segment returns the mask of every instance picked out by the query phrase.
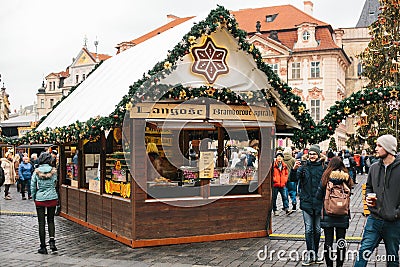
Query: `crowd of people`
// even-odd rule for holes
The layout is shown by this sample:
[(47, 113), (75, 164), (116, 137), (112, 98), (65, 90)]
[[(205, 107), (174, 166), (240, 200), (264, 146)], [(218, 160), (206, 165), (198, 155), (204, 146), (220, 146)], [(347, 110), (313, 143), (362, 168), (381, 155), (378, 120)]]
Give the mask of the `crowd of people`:
[[(316, 143), (301, 151), (294, 150), (287, 148), (277, 151), (273, 162), (272, 205), (272, 211), (275, 216), (280, 215), (276, 205), (278, 193), (282, 198), (284, 212), (289, 215), (299, 207), (302, 212), (305, 231), (305, 238), (307, 254), (302, 262), (303, 266), (325, 263), (328, 267), (332, 267), (335, 260), (337, 267), (342, 267), (345, 260), (346, 247), (336, 245), (336, 251), (334, 247), (334, 240), (336, 236), (336, 244), (345, 239), (346, 233), (350, 223), (350, 202), (351, 190), (356, 182), (356, 174), (368, 174), (366, 186), (366, 203), (371, 213), (366, 222), (358, 255), (354, 267), (362, 267), (367, 266), (368, 260), (381, 241), (384, 240), (387, 256), (387, 266), (399, 266), (400, 224), (400, 192), (397, 187), (400, 176), (400, 158), (397, 154), (397, 139), (391, 135), (383, 135), (377, 139), (374, 155), (369, 155), (364, 151), (352, 154), (349, 150), (345, 149), (337, 152), (329, 150), (324, 153)], [(57, 251), (55, 244), (55, 229), (54, 218), (58, 202), (57, 181), (57, 150), (42, 152), (39, 156), (32, 154), (30, 159), (27, 154), (21, 154), (13, 155), (13, 151), (7, 151), (1, 160), (0, 176), (4, 174), (4, 196), (5, 200), (11, 200), (10, 185), (17, 183), (17, 188), (22, 200), (33, 199), (35, 204), (38, 217), (40, 246), (38, 253), (47, 254), (46, 234), (45, 230), (46, 218), (49, 235), (49, 246), (52, 251)], [(257, 163), (256, 159), (249, 158), (250, 153), (240, 153), (233, 152), (231, 161), (227, 164), (232, 167), (247, 166), (253, 167)], [(318, 255), (318, 251), (322, 229), (324, 229), (325, 238), (324, 245), (324, 255)], [(340, 200), (331, 197), (335, 192), (337, 188), (342, 195)]]
[[(283, 203), (283, 209), (287, 215), (291, 214), (289, 207), (289, 195), (292, 202), (292, 212), (297, 208), (296, 196), (298, 192), (305, 230), (305, 237), (307, 252), (302, 262), (303, 266), (325, 263), (329, 267), (333, 267), (335, 261), (337, 267), (342, 267), (345, 260), (346, 247), (342, 246), (350, 221), (350, 202), (351, 190), (356, 182), (356, 174), (368, 174), (366, 186), (366, 203), (371, 213), (367, 220), (363, 233), (360, 249), (354, 267), (361, 267), (367, 266), (368, 261), (374, 250), (383, 239), (387, 255), (387, 266), (399, 266), (400, 224), (400, 193), (397, 187), (400, 176), (400, 159), (397, 155), (397, 139), (391, 135), (383, 135), (377, 139), (375, 155), (368, 155), (365, 151), (353, 154), (346, 148), (339, 152), (329, 151), (323, 153), (318, 145), (313, 145), (301, 151), (293, 151), (289, 148), (277, 151), (273, 167), (273, 200), (272, 207), (274, 216), (279, 216), (276, 203), (279, 192)], [(324, 229), (325, 238), (324, 245), (324, 255), (318, 255), (318, 251), (322, 229)], [(332, 197), (337, 192), (341, 193), (341, 199)], [(336, 249), (334, 249), (334, 237), (336, 237)], [(338, 188), (336, 192), (334, 188)]]

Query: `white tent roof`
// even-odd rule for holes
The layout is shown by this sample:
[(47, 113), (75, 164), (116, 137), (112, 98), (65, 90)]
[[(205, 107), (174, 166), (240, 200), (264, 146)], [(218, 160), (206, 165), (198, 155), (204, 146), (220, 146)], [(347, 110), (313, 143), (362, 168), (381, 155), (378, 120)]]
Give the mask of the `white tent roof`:
[[(116, 106), (128, 92), (131, 85), (136, 81), (142, 78), (144, 73), (153, 68), (157, 63), (166, 59), (168, 54), (168, 50), (172, 50), (177, 43), (181, 41), (183, 36), (188, 33), (196, 22), (203, 20), (207, 16), (198, 16), (157, 35), (113, 57), (102, 63), (99, 67), (50, 113), (44, 121), (37, 128), (38, 131), (43, 130), (47, 127), (53, 128), (65, 126), (72, 124), (78, 121), (84, 122), (91, 118), (98, 116), (107, 117), (115, 110)], [(275, 95), (279, 110), (278, 114), (277, 123), (299, 128), (298, 124), (293, 116)], [(252, 74), (245, 74), (247, 81), (251, 76), (257, 77), (258, 82), (253, 83), (265, 86), (259, 88), (269, 88), (268, 79), (265, 74), (258, 70)], [(245, 80), (228, 84), (231, 87), (236, 87), (238, 91), (246, 89), (247, 84)], [(254, 66), (252, 70), (257, 69), (253, 59), (247, 61)], [(232, 56), (230, 61), (238, 64)], [(243, 66), (237, 65), (238, 69)], [(246, 55), (246, 57), (251, 58), (251, 56)]]
[(36, 116), (34, 115), (23, 115), (25, 116), (20, 115), (22, 116), (17, 116), (4, 121), (0, 123), (0, 126), (3, 127), (9, 127), (30, 126), (32, 122), (35, 122), (36, 120)]

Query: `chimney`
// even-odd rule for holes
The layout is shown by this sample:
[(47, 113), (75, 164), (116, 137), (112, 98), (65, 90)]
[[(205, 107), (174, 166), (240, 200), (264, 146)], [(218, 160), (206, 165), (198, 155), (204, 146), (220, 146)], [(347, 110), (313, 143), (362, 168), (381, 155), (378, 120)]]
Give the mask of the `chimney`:
[(305, 1), (303, 2), (304, 4), (304, 12), (311, 16), (313, 15), (313, 3), (310, 1)]
[(336, 45), (340, 47), (341, 48), (343, 48), (343, 40), (344, 30), (340, 29), (336, 29), (335, 31), (334, 29), (335, 37), (335, 41)]

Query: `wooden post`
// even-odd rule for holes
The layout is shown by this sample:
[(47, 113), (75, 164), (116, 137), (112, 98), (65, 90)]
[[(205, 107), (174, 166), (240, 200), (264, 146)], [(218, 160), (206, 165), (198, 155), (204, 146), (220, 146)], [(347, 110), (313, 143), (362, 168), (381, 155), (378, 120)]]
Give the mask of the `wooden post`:
[(217, 167), (224, 167), (224, 133), (225, 131), (223, 127), (217, 127), (218, 136), (218, 140), (217, 157)]

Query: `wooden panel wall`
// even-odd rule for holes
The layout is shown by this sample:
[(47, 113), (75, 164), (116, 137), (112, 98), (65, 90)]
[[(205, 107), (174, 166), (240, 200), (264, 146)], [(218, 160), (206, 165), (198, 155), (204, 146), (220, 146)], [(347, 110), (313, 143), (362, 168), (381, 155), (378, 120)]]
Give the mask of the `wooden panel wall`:
[(87, 190), (85, 189), (81, 189), (79, 192), (79, 219), (86, 221), (87, 219), (87, 213), (86, 215), (87, 209), (86, 210), (87, 205)]
[[(196, 236), (229, 233), (234, 233), (258, 231), (266, 230), (268, 219), (268, 213), (271, 203), (269, 199), (269, 194), (265, 194), (261, 197), (235, 198), (220, 199), (210, 204), (190, 208), (178, 207), (160, 202), (152, 202), (152, 203), (136, 200), (136, 218), (138, 218), (135, 223), (136, 239), (141, 240), (179, 237), (188, 236)], [(271, 179), (266, 179), (264, 183), (268, 184)], [(201, 201), (196, 201), (192, 204), (201, 204)], [(263, 188), (262, 191), (267, 192)]]
[(102, 226), (103, 219), (102, 216), (103, 212), (102, 197), (98, 194), (90, 192), (88, 192), (87, 197), (87, 208), (88, 206), (87, 213), (87, 222), (97, 226)]
[(61, 212), (66, 213), (68, 213), (68, 203), (67, 194), (68, 190), (66, 186), (60, 186), (59, 196), (61, 205)]
[(67, 204), (68, 206), (68, 210), (67, 214), (71, 216), (76, 218), (80, 218), (80, 214), (79, 212), (80, 206), (79, 199), (80, 201), (79, 195), (80, 191), (76, 188), (72, 188), (70, 187), (66, 190), (68, 190), (67, 197), (68, 197)]
[(64, 192), (68, 191), (68, 200), (63, 202), (62, 201), (64, 213), (75, 218), (116, 234), (127, 238), (131, 238), (131, 232), (133, 225), (131, 218), (131, 204), (129, 200), (124, 199), (107, 195), (100, 195), (97, 193), (86, 190), (81, 190), (74, 188), (65, 188)]

